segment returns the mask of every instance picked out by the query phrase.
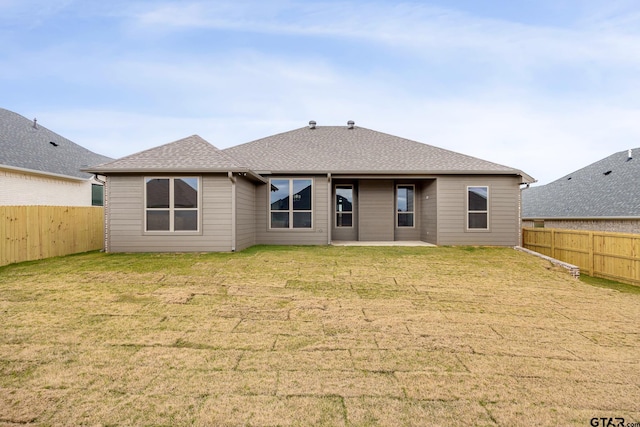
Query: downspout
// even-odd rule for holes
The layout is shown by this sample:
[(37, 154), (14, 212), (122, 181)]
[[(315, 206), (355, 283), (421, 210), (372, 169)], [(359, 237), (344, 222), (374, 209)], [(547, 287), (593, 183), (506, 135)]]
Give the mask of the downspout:
[(109, 253), (109, 230), (108, 221), (109, 217), (108, 200), (108, 188), (107, 184), (108, 178), (106, 175), (104, 181), (98, 178), (98, 174), (94, 172), (94, 179), (102, 184), (104, 188), (103, 193), (104, 200), (103, 201), (104, 219), (103, 223), (104, 231), (103, 239), (104, 251), (105, 253)]
[(332, 223), (333, 219), (332, 200), (332, 180), (331, 173), (327, 173), (327, 181), (328, 189), (327, 193), (328, 209), (328, 228), (327, 232), (328, 238), (328, 245), (331, 245), (332, 241)]
[(527, 190), (528, 188), (529, 190), (529, 184), (527, 183), (524, 189), (519, 186), (523, 184), (519, 184), (518, 199), (518, 238), (517, 238), (519, 246), (523, 246), (524, 244), (523, 240), (522, 221), (522, 192)]
[(228, 172), (228, 177), (231, 182), (231, 251), (235, 253), (236, 247), (236, 228), (237, 224), (236, 211), (236, 177), (234, 177), (232, 172)]

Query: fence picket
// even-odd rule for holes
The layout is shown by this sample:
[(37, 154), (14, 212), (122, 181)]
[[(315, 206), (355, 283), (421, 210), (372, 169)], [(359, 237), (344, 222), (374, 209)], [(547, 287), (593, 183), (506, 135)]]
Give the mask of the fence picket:
[(100, 207), (29, 206), (0, 206), (0, 266), (18, 262), (41, 259), (50, 257), (94, 250), (103, 249), (104, 219), (104, 209)]
[[(638, 266), (640, 262), (640, 254), (637, 248), (640, 243), (640, 236), (636, 234), (590, 231), (538, 228), (531, 228), (525, 227), (522, 234), (523, 238), (523, 247), (547, 255), (550, 249), (553, 258), (579, 266), (581, 270), (591, 276), (604, 278), (637, 285), (640, 285)], [(541, 246), (540, 241), (550, 242)]]

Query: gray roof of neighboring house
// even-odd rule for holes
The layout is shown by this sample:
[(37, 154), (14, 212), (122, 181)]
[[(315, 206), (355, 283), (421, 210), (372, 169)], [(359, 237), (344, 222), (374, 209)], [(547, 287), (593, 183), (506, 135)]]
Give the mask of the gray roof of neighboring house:
[(223, 150), (248, 168), (259, 172), (272, 172), (373, 173), (423, 173), (434, 174), (471, 173), (512, 174), (522, 176), (525, 182), (534, 182), (533, 178), (519, 170), (444, 149), (361, 127), (350, 128), (346, 126), (318, 126), (313, 129), (306, 127), (267, 137)]
[(528, 218), (549, 219), (554, 218), (617, 218), (640, 217), (640, 152), (640, 148), (632, 149), (632, 159), (628, 158), (628, 151), (618, 152), (546, 185), (537, 187), (532, 187), (522, 191), (522, 218)]
[(136, 172), (157, 173), (181, 172), (185, 173), (220, 172), (250, 172), (227, 154), (212, 145), (198, 135), (193, 135), (188, 137), (124, 157), (107, 163), (90, 166), (87, 170), (98, 173), (132, 173)]
[(111, 160), (111, 158), (97, 154), (84, 148), (38, 124), (34, 128), (34, 122), (14, 112), (0, 108), (0, 165), (21, 169), (25, 169), (78, 178), (88, 178), (92, 175), (81, 171), (82, 167)]

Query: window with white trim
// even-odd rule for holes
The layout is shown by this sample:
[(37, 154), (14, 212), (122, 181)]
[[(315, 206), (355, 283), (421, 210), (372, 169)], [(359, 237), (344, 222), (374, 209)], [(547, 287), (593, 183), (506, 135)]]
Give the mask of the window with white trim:
[(92, 206), (104, 206), (104, 186), (99, 184), (92, 184)]
[(468, 205), (467, 226), (468, 229), (475, 229), (484, 230), (488, 229), (488, 204), (489, 190), (487, 186), (469, 186), (467, 189), (468, 196), (467, 207)]
[(336, 216), (336, 221), (335, 223), (336, 227), (353, 227), (353, 185), (336, 185), (335, 190), (335, 194), (336, 198), (335, 202)]
[(415, 185), (398, 185), (396, 191), (396, 207), (397, 227), (414, 227), (414, 203)]
[(270, 179), (270, 229), (299, 229), (312, 228), (313, 212), (312, 208), (313, 184), (313, 179)]
[(165, 177), (153, 178), (145, 178), (145, 231), (152, 231), (177, 232), (199, 230), (199, 193), (200, 181), (198, 177)]

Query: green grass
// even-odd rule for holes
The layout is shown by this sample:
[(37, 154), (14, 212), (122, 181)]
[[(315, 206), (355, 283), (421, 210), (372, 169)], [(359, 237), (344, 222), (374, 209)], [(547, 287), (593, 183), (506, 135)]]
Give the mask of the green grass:
[(582, 274), (580, 276), (580, 280), (585, 283), (589, 285), (603, 288), (612, 289), (620, 292), (634, 294), (640, 294), (640, 286), (628, 284), (602, 278), (598, 278)]
[(569, 274), (536, 257), (505, 248), (315, 247), (257, 246), (238, 253), (174, 254), (107, 254), (95, 252), (0, 267), (0, 425), (83, 425), (270, 426), (281, 425), (372, 426), (453, 425), (462, 422), (474, 425), (588, 425), (592, 417), (621, 416), (629, 422), (640, 421), (638, 398), (640, 379), (640, 300), (637, 294), (612, 291), (571, 278)]

